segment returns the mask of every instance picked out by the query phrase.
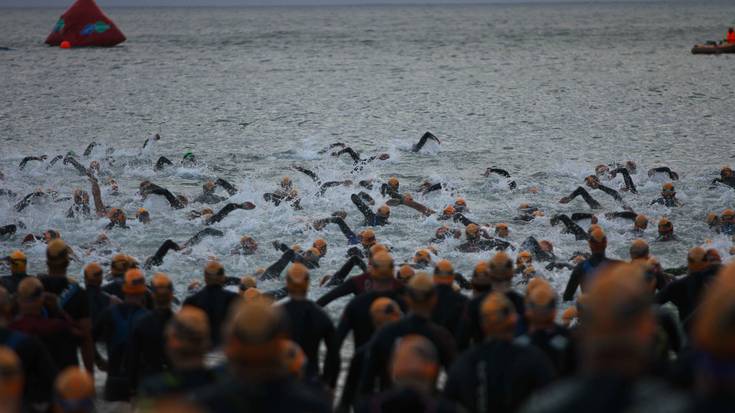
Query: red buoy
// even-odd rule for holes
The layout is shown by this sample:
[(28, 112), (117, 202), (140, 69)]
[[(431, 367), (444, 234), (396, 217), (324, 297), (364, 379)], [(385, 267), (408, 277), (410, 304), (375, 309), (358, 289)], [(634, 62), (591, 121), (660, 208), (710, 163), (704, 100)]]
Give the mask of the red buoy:
[(60, 44), (60, 48), (64, 49), (68, 49), (71, 48), (71, 43), (68, 41), (62, 41)]

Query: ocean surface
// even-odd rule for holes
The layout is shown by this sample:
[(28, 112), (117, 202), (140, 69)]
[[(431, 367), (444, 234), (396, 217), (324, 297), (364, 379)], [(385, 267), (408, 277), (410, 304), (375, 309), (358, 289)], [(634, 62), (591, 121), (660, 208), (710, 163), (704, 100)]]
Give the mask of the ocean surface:
[[(256, 210), (235, 212), (215, 227), (226, 232), (224, 238), (210, 238), (186, 253), (171, 252), (158, 269), (174, 277), (180, 296), (210, 256), (222, 260), (230, 276), (247, 274), (278, 259), (272, 240), (307, 246), (318, 237), (326, 237), (331, 250), (313, 274), (312, 298), (323, 293), (316, 280), (342, 265), (348, 244), (335, 225), (317, 233), (307, 223), (341, 208), (349, 213), (347, 221), (357, 232), (363, 219), (348, 199), (357, 187), (331, 189), (322, 197), (314, 196), (318, 188), (307, 176), (289, 169), (294, 164), (314, 169), (325, 180), (399, 177), (402, 192), (414, 192), (415, 199), (439, 211), (459, 195), (468, 201), (471, 218), (482, 223), (510, 222), (511, 241), (518, 245), (529, 235), (553, 241), (560, 259), (587, 245), (548, 223), (553, 214), (589, 211), (581, 199), (564, 206), (557, 201), (576, 188), (597, 164), (635, 160), (639, 170), (633, 177), (641, 194), (622, 194), (627, 205), (652, 219), (646, 238), (652, 242), (658, 217), (670, 216), (681, 241), (651, 245), (665, 266), (683, 265), (688, 248), (710, 241), (729, 260), (730, 239), (709, 232), (704, 215), (733, 206), (734, 190), (708, 187), (722, 165), (733, 163), (734, 57), (693, 56), (689, 50), (695, 42), (722, 39), (735, 14), (735, 4), (660, 3), (654, 4), (585, 4), (267, 8), (106, 9), (129, 40), (113, 49), (60, 50), (42, 44), (63, 9), (7, 9), (0, 12), (0, 46), (12, 49), (0, 52), (0, 170), (5, 176), (0, 187), (23, 195), (41, 187), (70, 197), (75, 188), (90, 189), (87, 180), (67, 165), (32, 162), (21, 172), (17, 164), (27, 155), (78, 153), (83, 164), (99, 159), (103, 177), (114, 177), (121, 187), (116, 197), (103, 185), (104, 203), (125, 210), (131, 220), (138, 207), (150, 208), (153, 223), (106, 231), (116, 251), (124, 251), (143, 261), (167, 238), (182, 242), (204, 227), (203, 222), (187, 220), (186, 213), (205, 204), (174, 211), (154, 195), (144, 201), (135, 193), (141, 180), (148, 180), (193, 198), (207, 179), (223, 177), (241, 189), (233, 200), (255, 202)], [(106, 219), (66, 219), (69, 202), (34, 205), (19, 213), (12, 206), (19, 200), (0, 196), (0, 226), (21, 221), (28, 228), (0, 242), (0, 256), (20, 246), (23, 235), (58, 228), (80, 257), (70, 270), (78, 277), (85, 262), (108, 262), (111, 253), (86, 247), (104, 230)], [(388, 226), (376, 229), (378, 240), (390, 245), (398, 262), (410, 259), (416, 249), (425, 246), (442, 222), (404, 207), (395, 207)], [(645, 174), (650, 167), (668, 165), (682, 176), (675, 186), (685, 207), (675, 209), (649, 205), (667, 178)], [(274, 190), (283, 175), (291, 176), (302, 197), (303, 211), (264, 203), (261, 194)], [(318, 153), (333, 142), (345, 142), (365, 157), (387, 152), (391, 159), (375, 162), (353, 175), (351, 160)], [(599, 219), (608, 233), (611, 255), (627, 259), (631, 223)], [(455, 241), (438, 246), (438, 256), (451, 259), (465, 275), (490, 253), (457, 253)], [(522, 201), (540, 206), (547, 215), (530, 223), (511, 222)], [(242, 235), (251, 235), (261, 244), (257, 254), (245, 257), (229, 254)], [(445, 182), (454, 190), (420, 196), (415, 190), (424, 179)], [(509, 192), (506, 179), (481, 176), (490, 165), (509, 170), (519, 189)], [(43, 272), (44, 244), (29, 245), (30, 272)], [(427, 129), (442, 139), (416, 155), (409, 149)], [(536, 266), (560, 290), (568, 279), (568, 271), (547, 272)], [(600, 191), (591, 191), (609, 212), (622, 206)], [(190, 150), (202, 163), (192, 168), (178, 166), (179, 159)], [(178, 164), (159, 173), (153, 164), (163, 154)], [(158, 132), (163, 140), (142, 150), (143, 141)], [(343, 299), (328, 308), (336, 320), (347, 299)], [(88, 158), (80, 155), (91, 141), (100, 143)], [(274, 280), (260, 286), (265, 290), (281, 286)], [(605, 184), (619, 188), (620, 177)]]

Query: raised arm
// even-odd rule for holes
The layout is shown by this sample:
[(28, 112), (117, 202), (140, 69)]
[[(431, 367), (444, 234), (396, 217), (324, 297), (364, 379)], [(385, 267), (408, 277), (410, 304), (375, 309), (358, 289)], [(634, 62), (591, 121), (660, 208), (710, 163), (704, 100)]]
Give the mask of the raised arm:
[(582, 196), (583, 198), (590, 208), (595, 209), (601, 208), (601, 205), (588, 193), (586, 189), (580, 186), (568, 196), (561, 199), (559, 202), (563, 204), (569, 203), (572, 200), (578, 196)]
[(155, 170), (160, 170), (164, 169), (165, 166), (169, 165), (173, 165), (172, 161), (171, 161), (166, 157), (164, 156), (160, 156), (155, 165)]
[(367, 221), (371, 222), (375, 219), (375, 215), (373, 212), (364, 202), (357, 194), (352, 194), (351, 199), (358, 209), (364, 216)]
[(218, 179), (214, 182), (218, 185), (225, 189), (226, 192), (231, 196), (232, 196), (238, 193), (238, 191), (232, 184), (225, 180), (221, 178), (216, 178)]
[(293, 169), (297, 171), (301, 172), (311, 178), (315, 183), (320, 184), (321, 182), (320, 178), (312, 171), (308, 169), (304, 168), (300, 166), (292, 166)]
[(441, 144), (440, 140), (434, 135), (430, 132), (427, 131), (427, 132), (423, 134), (419, 140), (419, 142), (413, 146), (412, 151), (413, 152), (419, 152), (423, 147), (426, 144), (427, 140), (431, 139), (437, 142), (437, 144)]
[(70, 164), (82, 175), (87, 175), (88, 170), (77, 161), (77, 160), (70, 156), (66, 156), (68, 157), (65, 157), (63, 162), (66, 166), (66, 164)]
[(345, 153), (349, 154), (355, 164), (361, 161), (359, 154), (354, 151), (351, 147), (346, 147), (335, 153), (333, 155), (338, 157)]
[(83, 154), (84, 157), (89, 156), (94, 148), (95, 147), (97, 146), (97, 143), (93, 141), (86, 147), (86, 148)]
[(673, 180), (677, 180), (679, 179), (679, 175), (668, 167), (664, 166), (665, 167), (659, 167), (653, 168), (648, 171), (648, 176), (652, 176), (657, 173), (666, 173), (672, 181)]
[(102, 200), (101, 193), (97, 178), (90, 173), (87, 175), (90, 181), (91, 186), (91, 190), (93, 197), (95, 209), (97, 216), (101, 217), (106, 215), (106, 209)]
[(245, 202), (241, 204), (234, 203), (230, 203), (226, 205), (219, 211), (205, 221), (205, 225), (211, 225), (215, 223), (219, 222), (223, 219), (234, 210), (239, 209), (250, 210), (255, 208), (255, 205), (249, 202)]

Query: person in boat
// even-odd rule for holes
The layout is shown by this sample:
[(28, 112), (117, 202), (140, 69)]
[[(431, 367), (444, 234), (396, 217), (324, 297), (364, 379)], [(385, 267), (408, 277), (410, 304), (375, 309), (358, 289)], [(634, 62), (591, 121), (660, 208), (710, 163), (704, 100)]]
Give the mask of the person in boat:
[(730, 44), (735, 44), (735, 31), (732, 26), (728, 30), (726, 37), (726, 42)]

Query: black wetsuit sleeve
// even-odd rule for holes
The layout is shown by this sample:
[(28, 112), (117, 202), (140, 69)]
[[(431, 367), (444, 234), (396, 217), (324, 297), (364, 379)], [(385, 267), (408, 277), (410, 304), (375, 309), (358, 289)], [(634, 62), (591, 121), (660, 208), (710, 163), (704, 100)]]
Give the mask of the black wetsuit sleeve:
[(615, 212), (611, 212), (604, 215), (608, 218), (618, 218), (625, 219), (633, 221), (637, 218), (638, 214), (632, 211), (617, 211)]
[(466, 217), (461, 213), (458, 213), (454, 214), (453, 219), (456, 222), (460, 222), (464, 225), (467, 226), (471, 224), (473, 224), (477, 225), (477, 224)]
[(561, 222), (565, 227), (565, 232), (570, 233), (575, 235), (575, 239), (580, 240), (585, 240), (589, 238), (589, 235), (577, 224), (565, 214), (561, 214), (553, 217), (552, 221), (552, 225), (556, 225), (557, 222)]
[(430, 139), (434, 140), (438, 143), (440, 143), (439, 139), (436, 136), (429, 132), (425, 132), (420, 138), (418, 143), (413, 146), (412, 151), (413, 152), (419, 152), (423, 147), (426, 143), (428, 139)]
[(335, 285), (343, 283), (345, 279), (356, 265), (360, 266), (363, 270), (367, 269), (364, 263), (359, 257), (355, 256), (351, 256), (343, 265), (338, 271), (333, 274), (330, 280), (330, 285), (332, 282), (332, 280), (335, 280)]
[(568, 198), (570, 201), (577, 197), (577, 196), (581, 196), (590, 208), (594, 209), (601, 208), (601, 206), (598, 201), (597, 201), (590, 195), (586, 189), (580, 186), (574, 191), (570, 194)]
[(510, 178), (510, 175), (506, 170), (497, 168), (488, 168), (485, 173), (486, 177), (493, 173), (500, 175), (506, 178)]
[(196, 245), (200, 242), (205, 238), (209, 236), (216, 236), (220, 237), (225, 235), (222, 231), (212, 228), (205, 228), (197, 233), (184, 243), (184, 247), (188, 247)]
[(282, 254), (281, 258), (277, 261), (268, 267), (265, 271), (258, 279), (262, 281), (265, 280), (274, 279), (278, 279), (283, 271), (293, 259), (296, 253), (290, 249)]
[(30, 203), (32, 199), (36, 197), (41, 196), (42, 193), (38, 192), (34, 192), (32, 193), (27, 195), (19, 202), (15, 205), (15, 207), (16, 211), (20, 212), (26, 208)]
[(648, 171), (648, 175), (650, 176), (656, 173), (666, 173), (669, 177), (670, 179), (674, 180), (678, 180), (679, 178), (678, 174), (670, 169), (669, 167), (656, 167), (658, 168), (653, 168)]
[(619, 168), (612, 171), (613, 174), (618, 173), (618, 172), (622, 174), (626, 189), (630, 192), (634, 194), (638, 193), (637, 189), (627, 168)]
[(87, 169), (83, 166), (75, 159), (73, 157), (67, 156), (66, 158), (65, 156), (63, 163), (66, 164), (70, 164), (82, 175), (87, 175), (88, 173)]
[(352, 148), (348, 147), (341, 150), (336, 153), (336, 157), (346, 153), (351, 157), (354, 163), (357, 163), (361, 161), (360, 155), (356, 153)]
[(617, 191), (613, 189), (603, 185), (599, 185), (598, 188), (599, 189), (612, 197), (617, 201), (622, 201), (622, 197)]
[(317, 174), (310, 170), (302, 167), (300, 166), (293, 166), (293, 169), (297, 171), (301, 172), (306, 175), (310, 178), (316, 183), (319, 184), (321, 181), (317, 175)]
[(83, 156), (89, 156), (94, 148), (96, 145), (97, 147), (97, 143), (93, 141), (87, 146), (83, 154)]
[(164, 169), (164, 166), (169, 165), (173, 165), (173, 164), (167, 157), (163, 156), (160, 156), (155, 165), (155, 170), (160, 170)]
[(341, 231), (348, 241), (348, 245), (354, 245), (359, 243), (358, 239), (355, 233), (351, 229), (345, 221), (340, 217), (331, 217), (327, 221), (335, 224), (339, 227)]
[(324, 315), (324, 319), (323, 323), (326, 328), (322, 338), (326, 348), (326, 353), (323, 370), (322, 380), (329, 385), (330, 388), (335, 388), (336, 386), (339, 375), (340, 367), (340, 350), (337, 342), (336, 329), (328, 316)]
[(237, 209), (242, 209), (240, 204), (230, 203), (225, 205), (222, 209), (205, 221), (205, 225), (211, 225), (220, 221), (233, 211)]
[(571, 274), (563, 295), (563, 301), (572, 301), (577, 290), (581, 282), (581, 279), (583, 275), (583, 269), (582, 265), (577, 265), (579, 266), (575, 267)]
[(238, 191), (232, 184), (225, 180), (221, 178), (216, 178), (218, 179), (214, 182), (219, 186), (220, 186), (231, 196), (232, 196), (238, 193)]
[(354, 287), (353, 282), (344, 282), (331, 290), (317, 300), (316, 302), (319, 306), (324, 307), (333, 301), (340, 298), (354, 293)]
[(345, 181), (330, 181), (325, 183), (320, 186), (320, 194), (324, 194), (325, 193), (327, 189), (338, 186), (345, 185)]
[(463, 275), (459, 273), (454, 273), (455, 281), (460, 288), (463, 289), (467, 290), (472, 289), (472, 286), (470, 281), (466, 279)]
[(581, 220), (590, 219), (595, 216), (593, 215), (595, 214), (587, 213), (573, 213), (571, 216), (571, 220), (576, 222)]
[(353, 194), (351, 197), (352, 202), (355, 204), (358, 209), (364, 216), (367, 222), (374, 222), (376, 216), (357, 194)]
[(170, 250), (180, 251), (181, 247), (179, 245), (170, 239), (168, 239), (162, 244), (153, 256), (148, 259), (145, 265), (146, 268), (149, 268), (153, 266), (157, 266), (162, 264), (164, 258)]
[(443, 187), (441, 183), (436, 183), (423, 190), (424, 193), (434, 192), (432, 191), (442, 190)]
[(149, 191), (149, 193), (164, 196), (167, 200), (172, 208), (177, 209), (183, 209), (184, 205), (168, 190), (162, 187), (156, 186)]
[(57, 155), (51, 160), (49, 165), (52, 166), (60, 160), (64, 158), (64, 156), (62, 155)]
[(17, 229), (16, 225), (12, 224), (0, 227), (0, 235), (8, 235), (15, 234), (17, 230)]
[(28, 156), (24, 158), (23, 158), (19, 165), (19, 170), (23, 170), (28, 162), (32, 160), (41, 161), (43, 160), (43, 158), (34, 156)]

